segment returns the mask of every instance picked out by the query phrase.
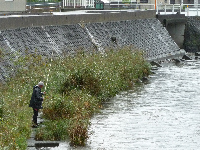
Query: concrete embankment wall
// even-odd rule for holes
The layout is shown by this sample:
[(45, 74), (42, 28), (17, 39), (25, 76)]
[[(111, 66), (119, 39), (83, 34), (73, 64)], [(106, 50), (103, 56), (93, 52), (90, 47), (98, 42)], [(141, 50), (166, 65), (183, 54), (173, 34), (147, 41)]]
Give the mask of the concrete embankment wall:
[[(9, 76), (9, 71), (11, 70), (7, 68), (13, 65), (10, 62), (11, 57), (15, 56), (16, 52), (19, 55), (24, 55), (28, 52), (29, 53), (38, 53), (44, 56), (48, 56), (55, 55), (61, 56), (64, 54), (71, 54), (75, 53), (77, 49), (89, 52), (92, 50), (99, 51), (103, 51), (109, 47), (113, 48), (127, 46), (134, 46), (139, 48), (145, 52), (146, 58), (151, 60), (155, 59), (164, 58), (170, 57), (180, 52), (180, 49), (177, 44), (173, 41), (171, 37), (167, 31), (160, 22), (155, 17), (151, 17), (143, 16), (145, 18), (141, 19), (135, 18), (135, 19), (116, 21), (108, 21), (92, 22), (85, 21), (84, 23), (77, 20), (77, 23), (71, 24), (59, 25), (63, 23), (54, 23), (58, 25), (43, 26), (45, 24), (36, 21), (37, 26), (25, 27), (20, 27), (13, 29), (1, 29), (0, 34), (0, 44), (1, 50), (6, 55), (0, 63), (0, 80), (5, 80), (5, 76)], [(15, 28), (11, 25), (7, 25), (11, 28)]]
[(185, 26), (184, 42), (184, 46), (186, 51), (189, 52), (200, 52), (200, 17), (196, 16), (197, 17), (188, 17), (187, 19), (186, 28)]
[(77, 24), (82, 22), (86, 23), (103, 22), (117, 21), (128, 20), (154, 18), (156, 17), (156, 13), (153, 9), (148, 11), (139, 11), (133, 12), (121, 11), (105, 12), (92, 11), (88, 11), (88, 13), (82, 14), (59, 15), (46, 14), (34, 14), (33, 16), (30, 14), (25, 14), (21, 17), (22, 14), (19, 15), (19, 17), (12, 17), (12, 15), (7, 16), (3, 17), (0, 16), (0, 30), (11, 29), (21, 28), (28, 27), (47, 26), (56, 25), (64, 25)]
[(184, 49), (184, 35), (186, 20), (186, 18), (184, 14), (174, 14), (176, 15), (170, 14), (172, 15), (157, 15), (157, 17), (161, 22), (163, 25), (167, 30), (172, 38), (181, 49)]

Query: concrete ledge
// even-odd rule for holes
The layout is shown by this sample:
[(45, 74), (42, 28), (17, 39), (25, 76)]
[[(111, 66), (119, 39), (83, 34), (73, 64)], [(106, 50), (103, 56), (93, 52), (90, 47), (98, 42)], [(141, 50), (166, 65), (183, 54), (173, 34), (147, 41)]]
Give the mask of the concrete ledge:
[(158, 61), (168, 59), (172, 59), (176, 58), (177, 59), (181, 59), (185, 54), (186, 53), (184, 49), (179, 49), (181, 50), (178, 50), (175, 52), (163, 55), (159, 56), (156, 58), (148, 58), (147, 61), (149, 62), (154, 61)]
[(44, 147), (58, 147), (61, 142), (62, 141), (35, 141), (34, 139), (30, 139), (27, 141), (28, 143), (27, 149), (32, 149), (30, 148), (34, 149), (35, 148), (36, 149)]
[(141, 11), (131, 12), (119, 11), (114, 13), (110, 12), (100, 12), (91, 14), (89, 13), (82, 14), (60, 15), (52, 15), (54, 14), (48, 15), (38, 15), (32, 16), (26, 15), (14, 17), (15, 16), (6, 16), (0, 17), (0, 30), (12, 29), (28, 27), (39, 26), (59, 25), (76, 24), (81, 22), (88, 23), (101, 22), (105, 22), (120, 21), (127, 20), (142, 19), (155, 18), (156, 16), (156, 11), (152, 10), (147, 10), (149, 11)]
[(55, 141), (37, 141), (36, 140), (35, 145), (36, 148), (45, 147), (55, 147), (59, 146), (59, 142)]
[(171, 14), (167, 15), (156, 15), (156, 18), (162, 22), (163, 22), (164, 19), (168, 19), (166, 20), (171, 19), (181, 19), (179, 18), (185, 19), (186, 18), (184, 14)]

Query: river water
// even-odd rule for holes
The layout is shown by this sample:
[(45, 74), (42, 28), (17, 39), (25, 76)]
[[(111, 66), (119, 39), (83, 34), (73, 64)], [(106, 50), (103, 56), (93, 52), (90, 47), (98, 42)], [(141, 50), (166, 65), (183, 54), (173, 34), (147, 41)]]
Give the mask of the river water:
[(147, 83), (142, 83), (137, 87), (129, 91), (121, 93), (106, 103), (100, 113), (94, 116), (91, 121), (90, 134), (86, 147), (71, 148), (68, 144), (62, 142), (58, 148), (51, 148), (55, 150), (68, 149), (95, 150), (152, 150), (196, 150), (200, 148), (200, 61), (192, 61), (186, 61), (178, 65), (171, 63), (162, 63), (163, 67), (159, 68), (156, 72), (156, 74), (151, 75)]

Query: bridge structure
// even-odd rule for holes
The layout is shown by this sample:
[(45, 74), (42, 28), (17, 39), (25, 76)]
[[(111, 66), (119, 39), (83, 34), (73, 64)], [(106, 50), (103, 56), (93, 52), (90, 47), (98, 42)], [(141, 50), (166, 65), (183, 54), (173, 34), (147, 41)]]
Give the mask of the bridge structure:
[(169, 33), (172, 38), (181, 49), (184, 49), (184, 40), (185, 26), (187, 19), (184, 14), (170, 14), (166, 15), (157, 15), (157, 19), (162, 23), (163, 27), (165, 27)]

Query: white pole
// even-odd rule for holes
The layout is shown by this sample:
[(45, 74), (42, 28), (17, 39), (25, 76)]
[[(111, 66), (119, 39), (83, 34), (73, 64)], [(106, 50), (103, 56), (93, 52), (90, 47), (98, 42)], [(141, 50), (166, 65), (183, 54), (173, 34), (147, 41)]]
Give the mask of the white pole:
[(131, 7), (132, 9), (132, 0), (130, 1)]
[(119, 7), (119, 0), (118, 1), (118, 9)]
[(155, 7), (157, 11), (157, 15), (158, 13), (158, 4), (156, 8), (156, 4), (155, 3)]

